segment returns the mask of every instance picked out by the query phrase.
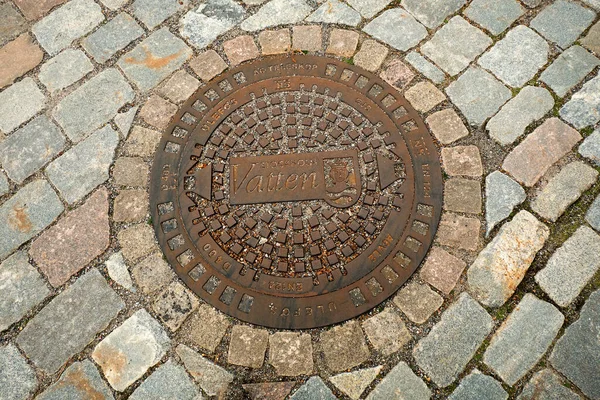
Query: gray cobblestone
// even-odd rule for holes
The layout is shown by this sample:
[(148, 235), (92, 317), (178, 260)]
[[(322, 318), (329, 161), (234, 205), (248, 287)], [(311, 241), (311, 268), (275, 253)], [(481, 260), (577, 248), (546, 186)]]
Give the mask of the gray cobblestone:
[(600, 65), (600, 60), (580, 46), (572, 46), (561, 54), (541, 75), (539, 80), (549, 85), (556, 94), (561, 97), (565, 96), (569, 90), (575, 86), (591, 72), (596, 66)]
[(41, 66), (38, 77), (43, 85), (53, 94), (69, 86), (78, 81), (93, 70), (93, 66), (86, 55), (81, 50), (67, 49), (62, 52)]
[(399, 392), (404, 398), (414, 400), (428, 400), (431, 396), (431, 392), (426, 385), (410, 368), (405, 362), (400, 362), (389, 372), (366, 398), (368, 400), (386, 400), (398, 397)]
[(135, 0), (132, 5), (133, 15), (143, 23), (148, 29), (152, 30), (168, 18), (183, 8), (187, 4), (187, 0), (180, 1), (176, 0)]
[(204, 4), (201, 4), (197, 9), (189, 12), (182, 18), (180, 32), (183, 37), (188, 39), (193, 45), (200, 49), (207, 47), (212, 42), (220, 35), (231, 29), (237, 24), (245, 18), (245, 12), (242, 6), (231, 0), (210, 0)]
[(433, 29), (441, 25), (448, 16), (454, 13), (464, 6), (467, 0), (406, 0), (402, 3), (405, 8), (427, 27)]
[(363, 28), (364, 32), (400, 51), (405, 51), (417, 45), (423, 39), (427, 36), (427, 30), (408, 13), (404, 10), (400, 8), (395, 8), (386, 11), (374, 19)]
[(581, 397), (567, 387), (567, 383), (549, 368), (536, 373), (525, 386), (522, 392), (517, 398), (517, 400), (581, 400)]
[(9, 184), (8, 179), (4, 173), (0, 171), (0, 197), (8, 193), (9, 191)]
[(524, 190), (518, 183), (508, 176), (498, 171), (496, 171), (486, 176), (486, 220), (487, 224), (486, 235), (488, 235), (498, 223), (509, 217), (515, 207), (524, 202), (526, 198), (526, 194)]
[(310, 400), (314, 399), (325, 400), (335, 400), (336, 398), (320, 377), (316, 376), (313, 376), (303, 385), (294, 393), (290, 396), (289, 400)]
[(332, 23), (356, 27), (361, 21), (361, 15), (355, 10), (338, 0), (329, 0), (324, 3), (305, 20), (309, 22)]
[(181, 359), (190, 375), (194, 378), (205, 392), (210, 396), (216, 396), (223, 398), (228, 386), (233, 380), (233, 375), (228, 372), (224, 369), (205, 358), (185, 345), (180, 345), (175, 349)]
[(429, 79), (436, 83), (442, 83), (445, 79), (445, 74), (436, 66), (416, 51), (411, 51), (406, 57), (406, 61), (412, 65), (416, 69)]
[(4, 400), (23, 400), (29, 398), (31, 394), (36, 388), (38, 383), (35, 372), (27, 363), (26, 359), (22, 356), (14, 345), (10, 344), (0, 347), (0, 397)]
[(517, 0), (474, 0), (465, 11), (465, 15), (471, 20), (482, 26), (494, 35), (498, 35), (505, 31), (508, 27), (525, 12)]
[(287, 24), (293, 24), (301, 21), (309, 15), (312, 9), (304, 0), (271, 0), (260, 8), (258, 12), (246, 19), (240, 26), (244, 31), (258, 31), (267, 28)]
[(373, 17), (387, 6), (393, 0), (348, 0), (347, 3), (351, 5), (355, 10), (359, 11), (362, 16), (366, 18), (371, 18)]
[(448, 400), (478, 400), (482, 399), (491, 400), (504, 400), (508, 399), (508, 395), (499, 382), (491, 377), (483, 374), (475, 368), (469, 375), (462, 379), (460, 385), (453, 391)]
[(201, 400), (202, 397), (199, 391), (182, 366), (176, 364), (171, 360), (168, 361), (155, 370), (133, 393), (129, 398), (132, 400), (157, 400), (166, 399), (191, 400)]
[(585, 219), (595, 230), (600, 232), (600, 196), (598, 196), (592, 204), (586, 214)]
[(46, 98), (32, 78), (28, 77), (16, 83), (0, 92), (0, 132), (9, 133), (43, 109), (46, 103)]
[(560, 111), (560, 116), (576, 128), (581, 129), (588, 126), (593, 126), (600, 121), (600, 113), (597, 111), (600, 107), (600, 75), (597, 75), (596, 77), (585, 83), (581, 89), (572, 96), (571, 100), (564, 105)]
[(584, 157), (588, 159), (598, 166), (600, 166), (600, 130), (595, 130), (591, 135), (586, 138), (580, 146), (578, 150), (580, 154)]
[(139, 25), (131, 16), (125, 13), (120, 13), (106, 24), (102, 26), (92, 34), (82, 41), (82, 45), (87, 52), (93, 57), (96, 62), (103, 63), (110, 59), (115, 53), (124, 48), (130, 43), (144, 34), (144, 30)]
[(579, 36), (593, 21), (596, 15), (593, 11), (583, 7), (576, 3), (564, 0), (558, 0), (545, 8), (531, 21), (530, 26), (547, 39), (556, 43), (562, 48), (566, 48), (574, 42)]

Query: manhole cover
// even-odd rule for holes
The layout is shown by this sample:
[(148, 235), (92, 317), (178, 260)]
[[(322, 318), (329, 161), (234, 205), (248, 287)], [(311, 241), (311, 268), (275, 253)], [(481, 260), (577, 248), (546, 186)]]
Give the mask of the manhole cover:
[(421, 118), (395, 89), (376, 76), (357, 67), (330, 58), (300, 55), (267, 58), (240, 66), (200, 89), (182, 108), (161, 142), (152, 173), (151, 203), (154, 225), (162, 248), (175, 271), (198, 296), (225, 313), (251, 323), (276, 328), (312, 328), (343, 321), (371, 309), (394, 293), (417, 268), (431, 244), (441, 214), (442, 180), (437, 149)]

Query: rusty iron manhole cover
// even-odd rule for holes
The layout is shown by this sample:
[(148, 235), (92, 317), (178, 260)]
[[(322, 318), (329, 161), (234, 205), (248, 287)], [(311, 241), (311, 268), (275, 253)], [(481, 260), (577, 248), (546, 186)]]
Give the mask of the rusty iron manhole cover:
[(349, 319), (373, 308), (394, 293), (418, 267), (431, 244), (441, 215), (442, 179), (437, 147), (419, 115), (396, 90), (378, 77), (359, 68), (331, 58), (302, 55), (288, 55), (249, 62), (221, 76), (202, 88), (183, 106), (161, 141), (152, 172), (151, 202), (153, 222), (162, 248), (175, 271), (197, 295), (223, 312), (248, 322), (269, 327), (294, 329), (319, 327)]

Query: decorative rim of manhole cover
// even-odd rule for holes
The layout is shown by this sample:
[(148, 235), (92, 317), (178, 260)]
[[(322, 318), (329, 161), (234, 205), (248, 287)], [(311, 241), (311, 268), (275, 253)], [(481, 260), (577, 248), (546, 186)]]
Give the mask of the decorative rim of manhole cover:
[(154, 162), (151, 185), (151, 212), (158, 240), (171, 266), (188, 286), (205, 301), (224, 312), (243, 321), (274, 328), (297, 329), (313, 328), (344, 321), (370, 310), (396, 292), (421, 263), (433, 240), (441, 214), (443, 185), (437, 147), (420, 116), (396, 90), (374, 74), (332, 58), (296, 54), (266, 58), (247, 63), (221, 75), (195, 93), (181, 109), (163, 137)]

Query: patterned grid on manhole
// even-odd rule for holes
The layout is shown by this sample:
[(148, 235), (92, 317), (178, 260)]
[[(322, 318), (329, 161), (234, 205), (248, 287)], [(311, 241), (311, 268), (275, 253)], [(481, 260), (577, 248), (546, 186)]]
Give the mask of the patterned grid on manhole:
[(161, 141), (152, 172), (151, 203), (154, 226), (163, 251), (175, 271), (196, 294), (225, 313), (251, 323), (276, 328), (300, 329), (322, 326), (346, 320), (371, 309), (394, 293), (418, 267), (430, 246), (440, 219), (443, 187), (438, 151), (421, 117), (396, 90), (375, 75), (335, 59), (303, 55), (287, 55), (262, 59), (237, 67), (196, 92), (181, 109)]

